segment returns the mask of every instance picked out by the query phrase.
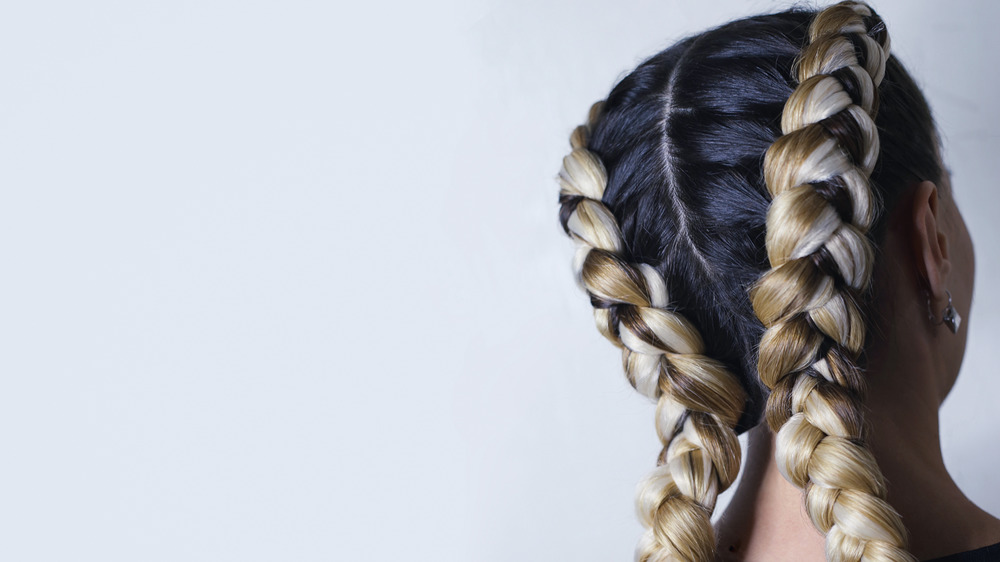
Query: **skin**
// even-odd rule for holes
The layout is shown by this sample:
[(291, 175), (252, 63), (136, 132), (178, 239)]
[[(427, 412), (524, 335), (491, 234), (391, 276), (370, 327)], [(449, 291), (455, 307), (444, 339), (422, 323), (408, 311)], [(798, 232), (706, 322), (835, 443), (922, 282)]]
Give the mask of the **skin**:
[[(951, 195), (950, 177), (940, 187), (929, 181), (911, 185), (892, 212), (875, 273), (876, 312), (883, 320), (878, 324), (893, 328), (872, 336), (868, 354), (868, 422), (872, 433), (869, 444), (889, 485), (889, 503), (901, 514), (910, 536), (909, 551), (922, 561), (1000, 542), (1000, 521), (975, 505), (962, 493), (945, 467), (940, 443), (939, 408), (955, 382), (964, 356), (972, 297), (975, 263), (972, 241), (960, 212)], [(825, 537), (814, 528), (804, 509), (801, 491), (782, 477), (774, 460), (774, 437), (764, 423), (750, 431), (745, 471), (730, 504), (716, 526), (719, 559), (736, 561), (803, 562), (825, 560)], [(938, 322), (948, 301), (945, 289), (952, 293), (953, 304), (963, 319), (957, 335), (943, 325), (935, 325), (928, 318), (927, 298)]]

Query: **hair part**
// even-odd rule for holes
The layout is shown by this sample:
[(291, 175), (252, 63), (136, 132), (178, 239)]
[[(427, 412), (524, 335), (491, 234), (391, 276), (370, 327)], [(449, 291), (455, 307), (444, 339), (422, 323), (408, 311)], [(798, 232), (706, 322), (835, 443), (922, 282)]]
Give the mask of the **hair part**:
[(941, 182), (937, 135), (926, 100), (898, 60), (888, 55), (889, 36), (880, 18), (864, 4), (845, 1), (818, 14), (798, 9), (736, 21), (684, 40), (646, 60), (619, 82), (570, 138), (573, 148), (560, 173), (560, 221), (579, 247), (573, 266), (595, 309), (598, 330), (621, 349), (628, 382), (657, 402), (657, 431), (663, 444), (659, 465), (639, 489), (639, 515), (648, 529), (637, 550), (639, 560), (710, 560), (714, 547), (710, 518), (717, 494), (732, 483), (740, 464), (736, 435), (766, 419), (779, 435), (779, 464), (788, 479), (806, 490), (806, 505), (816, 526), (827, 534), (830, 559), (852, 559), (855, 552), (880, 560), (911, 560), (905, 549), (905, 529), (885, 500), (885, 484), (871, 453), (864, 446), (864, 353), (875, 324), (871, 279), (887, 213), (910, 183), (926, 179)]

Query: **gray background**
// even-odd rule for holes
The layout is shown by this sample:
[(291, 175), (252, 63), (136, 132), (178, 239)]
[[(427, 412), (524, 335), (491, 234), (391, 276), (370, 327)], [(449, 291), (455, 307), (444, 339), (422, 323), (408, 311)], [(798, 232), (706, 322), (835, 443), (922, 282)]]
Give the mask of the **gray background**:
[[(658, 450), (651, 406), (624, 382), (617, 351), (594, 330), (589, 303), (571, 281), (571, 244), (558, 227), (555, 177), (572, 126), (636, 63), (683, 36), (734, 18), (789, 6), (771, 1), (558, 2), (469, 0), (380, 3), (221, 1), (5, 3), (0, 14), (0, 254), (4, 272), (0, 280), (0, 559), (17, 561), (402, 560), (629, 560), (640, 528), (633, 514), (633, 485), (652, 467)], [(946, 139), (946, 156), (978, 252), (977, 291), (964, 370), (942, 413), (946, 462), (965, 491), (993, 514), (1000, 514), (996, 349), (1000, 312), (997, 278), (998, 198), (994, 174), (998, 144), (997, 2), (885, 0), (874, 4), (888, 22), (894, 49), (924, 86)]]

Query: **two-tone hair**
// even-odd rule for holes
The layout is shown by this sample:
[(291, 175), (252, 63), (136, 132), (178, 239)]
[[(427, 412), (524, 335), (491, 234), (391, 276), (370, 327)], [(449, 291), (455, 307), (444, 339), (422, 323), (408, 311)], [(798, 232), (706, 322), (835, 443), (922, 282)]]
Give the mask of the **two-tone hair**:
[(879, 321), (871, 312), (875, 296), (871, 280), (887, 213), (907, 184), (919, 180), (941, 181), (935, 127), (923, 95), (890, 51), (889, 35), (881, 18), (865, 3), (843, 2), (817, 13), (798, 10), (737, 21), (684, 40), (642, 63), (592, 109), (586, 124), (575, 129), (560, 175), (560, 222), (578, 247), (574, 266), (578, 281), (591, 298), (599, 331), (622, 350), (626, 377), (637, 390), (656, 401), (656, 428), (663, 445), (657, 467), (639, 488), (637, 507), (647, 529), (636, 551), (638, 561), (712, 559), (715, 547), (711, 519), (717, 496), (736, 479), (740, 456), (737, 435), (765, 419), (777, 434), (777, 463), (785, 477), (805, 490), (807, 512), (826, 537), (830, 560), (907, 560), (905, 527), (886, 499), (886, 484), (865, 442), (863, 354)]

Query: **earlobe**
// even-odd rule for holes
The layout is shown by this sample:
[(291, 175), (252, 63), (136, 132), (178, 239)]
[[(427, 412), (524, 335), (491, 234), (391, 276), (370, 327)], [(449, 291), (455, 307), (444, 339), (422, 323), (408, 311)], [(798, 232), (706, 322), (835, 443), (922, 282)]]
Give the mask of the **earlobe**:
[(930, 293), (933, 299), (937, 300), (944, 297), (951, 264), (949, 259), (948, 242), (947, 236), (941, 230), (941, 218), (938, 212), (938, 188), (932, 181), (924, 181), (916, 186), (912, 214), (913, 235), (912, 239), (915, 258), (922, 288)]

